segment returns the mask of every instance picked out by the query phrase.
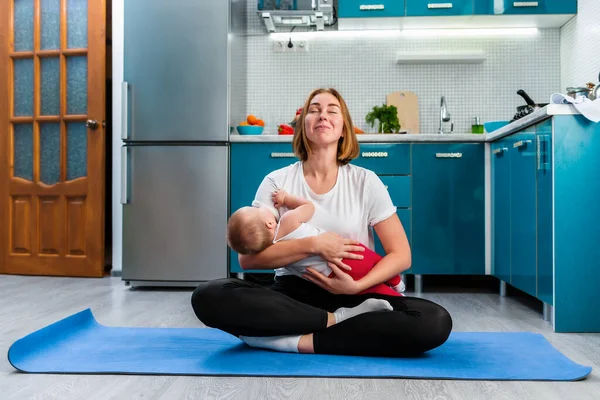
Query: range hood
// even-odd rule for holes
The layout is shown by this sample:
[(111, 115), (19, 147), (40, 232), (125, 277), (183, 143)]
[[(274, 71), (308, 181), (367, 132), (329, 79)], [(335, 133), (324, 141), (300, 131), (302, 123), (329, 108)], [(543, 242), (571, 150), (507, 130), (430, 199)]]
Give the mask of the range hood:
[(278, 28), (286, 28), (285, 31), (295, 26), (304, 26), (306, 27), (315, 26), (317, 31), (324, 31), (324, 26), (333, 24), (334, 20), (333, 5), (333, 0), (258, 0), (258, 13), (259, 17), (263, 22), (268, 32), (271, 33), (276, 32)]

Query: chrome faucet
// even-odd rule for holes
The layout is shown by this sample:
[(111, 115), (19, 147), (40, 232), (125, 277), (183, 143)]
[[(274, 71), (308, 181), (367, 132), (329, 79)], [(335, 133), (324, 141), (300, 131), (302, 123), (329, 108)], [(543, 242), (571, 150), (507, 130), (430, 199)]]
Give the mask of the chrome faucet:
[[(444, 96), (441, 97), (440, 112), (440, 121), (439, 134), (446, 134), (443, 130), (443, 122), (449, 122), (450, 120), (450, 114), (447, 109), (445, 98)], [(450, 133), (452, 133), (453, 129), (453, 124), (451, 124), (451, 128)]]

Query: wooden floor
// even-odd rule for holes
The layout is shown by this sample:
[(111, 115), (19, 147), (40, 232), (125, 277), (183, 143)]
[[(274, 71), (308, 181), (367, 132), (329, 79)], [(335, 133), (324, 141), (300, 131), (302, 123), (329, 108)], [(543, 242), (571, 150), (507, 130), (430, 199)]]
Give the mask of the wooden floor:
[(102, 399), (262, 399), (380, 399), (384, 400), (399, 399), (509, 399), (580, 400), (600, 398), (600, 334), (555, 334), (548, 323), (541, 319), (541, 306), (527, 298), (519, 297), (502, 298), (487, 289), (460, 293), (450, 290), (439, 290), (430, 294), (425, 281), (424, 297), (444, 305), (452, 315), (455, 331), (529, 331), (543, 333), (552, 344), (576, 362), (592, 366), (594, 370), (588, 378), (579, 382), (523, 382), (375, 379), (258, 378), (160, 376), (78, 375), (42, 375), (17, 373), (9, 364), (6, 357), (9, 346), (16, 340), (36, 330), (83, 309), (91, 308), (99, 323), (109, 325), (151, 327), (201, 327), (190, 306), (190, 289), (132, 289), (124, 285), (120, 278), (84, 279), (29, 277), (0, 275), (0, 396), (2, 400), (47, 399)]

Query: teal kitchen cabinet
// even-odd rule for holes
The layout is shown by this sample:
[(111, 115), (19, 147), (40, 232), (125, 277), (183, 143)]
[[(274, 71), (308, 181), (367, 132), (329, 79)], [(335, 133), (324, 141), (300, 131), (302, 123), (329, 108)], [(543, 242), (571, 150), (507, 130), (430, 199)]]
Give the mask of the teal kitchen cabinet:
[(340, 0), (338, 3), (338, 8), (337, 13), (339, 18), (359, 18), (382, 17), (400, 17), (404, 16), (405, 10), (405, 0), (380, 0), (376, 1), (354, 0)]
[(484, 173), (484, 146), (481, 142), (472, 144), (413, 144), (412, 151), (412, 227), (411, 231), (412, 245), (412, 271), (415, 275), (428, 274), (485, 274)]
[(537, 297), (546, 304), (553, 305), (553, 256), (552, 252), (553, 244), (553, 231), (552, 222), (553, 218), (552, 203), (552, 150), (552, 120), (550, 119), (536, 125), (536, 168), (537, 190)]
[[(277, 169), (293, 164), (297, 159), (293, 153), (291, 143), (231, 143), (230, 150), (230, 214), (241, 207), (251, 205), (260, 184), (267, 174)], [(238, 261), (238, 254), (230, 248), (230, 272), (244, 272)], [(265, 272), (272, 273), (274, 270), (253, 270), (249, 272)]]
[[(575, 14), (577, 11), (577, 0), (546, 0), (526, 1), (504, 0), (503, 9), (494, 10), (496, 14), (510, 14), (514, 15), (523, 14), (536, 14), (540, 15), (549, 14)], [(488, 1), (493, 2), (493, 0)]]
[(511, 136), (514, 140), (510, 149), (510, 177), (511, 181), (510, 198), (510, 215), (511, 237), (510, 245), (511, 269), (511, 285), (531, 295), (536, 296), (536, 153), (536, 140), (534, 128), (529, 131), (523, 131)]
[[(411, 155), (411, 145), (407, 143), (360, 143), (360, 150), (359, 157), (352, 161), (352, 164), (366, 168), (374, 172), (379, 176), (389, 193), (393, 203), (397, 208), (397, 213), (407, 236), (409, 243), (411, 242), (411, 167), (410, 163)], [(383, 256), (385, 252), (381, 243), (374, 231), (374, 237), (375, 251), (379, 254)], [(403, 273), (410, 274), (411, 268)]]
[(558, 115), (553, 118), (552, 142), (544, 144), (550, 151), (551, 157), (547, 159), (541, 158), (542, 163), (548, 162), (553, 180), (553, 185), (554, 269), (554, 326), (556, 332), (600, 332), (600, 295), (598, 289), (600, 278), (600, 270), (598, 266), (600, 258), (600, 210), (598, 203), (600, 191), (600, 182), (598, 175), (600, 168), (600, 124), (591, 122), (581, 115)]
[(492, 217), (491, 226), (493, 238), (492, 245), (492, 274), (503, 282), (510, 283), (511, 279), (511, 255), (510, 251), (511, 247), (510, 222), (511, 209), (510, 162), (510, 154), (509, 150), (512, 146), (512, 140), (509, 138), (505, 138), (491, 144), (491, 170), (492, 168), (491, 183), (492, 208), (491, 217)]
[[(230, 209), (232, 213), (239, 208), (251, 204), (254, 198), (259, 185), (267, 174), (275, 170), (289, 165), (297, 161), (292, 149), (292, 143), (238, 143), (231, 143), (230, 150)], [(394, 143), (360, 143), (360, 156), (351, 163), (369, 169), (379, 175), (388, 190), (407, 233), (410, 236), (410, 202), (411, 198), (410, 189), (410, 144)], [(239, 273), (245, 271), (239, 265), (237, 253), (230, 249), (230, 272)], [(376, 249), (381, 255), (385, 254), (380, 242), (375, 234)], [(252, 270), (253, 273), (260, 272), (272, 273), (272, 270)]]
[(448, 16), (471, 15), (473, 14), (473, 0), (406, 0), (406, 16), (409, 17), (436, 16)]

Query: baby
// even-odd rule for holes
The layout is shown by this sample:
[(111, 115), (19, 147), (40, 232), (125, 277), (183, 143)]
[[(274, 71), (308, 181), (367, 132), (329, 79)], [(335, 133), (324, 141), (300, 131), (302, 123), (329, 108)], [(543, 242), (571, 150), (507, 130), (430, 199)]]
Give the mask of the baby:
[[(278, 224), (275, 217), (267, 208), (259, 207), (242, 207), (232, 214), (228, 222), (227, 231), (228, 244), (232, 249), (241, 254), (254, 254), (262, 251), (272, 244), (282, 240), (287, 240), (319, 235), (325, 231), (307, 223), (313, 216), (315, 209), (314, 204), (309, 200), (289, 194), (281, 189), (274, 192), (272, 197), (275, 208), (287, 207), (289, 211), (282, 215)], [(365, 251), (359, 253), (364, 256), (362, 260), (344, 259), (344, 263), (352, 268), (351, 271), (346, 271), (354, 280), (358, 280), (365, 276), (382, 257), (368, 248), (361, 244)], [(316, 256), (307, 258), (285, 267), (287, 270), (296, 275), (302, 277), (307, 267), (311, 267), (323, 274), (332, 277), (333, 273), (325, 260)], [(375, 293), (398, 296), (404, 288), (399, 275), (387, 281), (386, 284), (378, 284), (360, 293)]]

